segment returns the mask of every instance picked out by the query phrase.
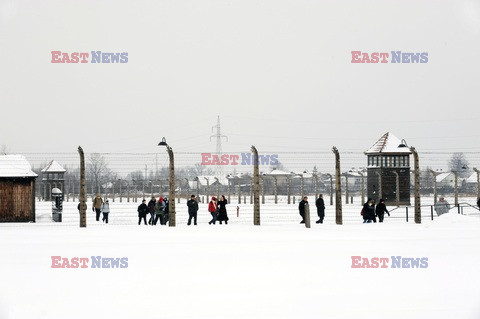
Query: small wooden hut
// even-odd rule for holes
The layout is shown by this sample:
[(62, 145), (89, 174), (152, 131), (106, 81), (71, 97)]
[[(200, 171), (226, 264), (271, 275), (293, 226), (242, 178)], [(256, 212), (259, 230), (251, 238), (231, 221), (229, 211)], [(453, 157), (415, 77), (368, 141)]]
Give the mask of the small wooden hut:
[(33, 172), (29, 163), (23, 155), (0, 155), (0, 222), (35, 222), (35, 178), (38, 176)]

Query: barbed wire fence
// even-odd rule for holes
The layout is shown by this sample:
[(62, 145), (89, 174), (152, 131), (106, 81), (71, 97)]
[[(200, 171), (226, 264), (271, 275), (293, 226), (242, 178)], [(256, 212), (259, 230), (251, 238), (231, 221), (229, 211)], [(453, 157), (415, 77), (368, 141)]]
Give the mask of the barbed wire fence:
[[(319, 194), (323, 194), (326, 206), (325, 223), (335, 223), (335, 157), (331, 150), (306, 152), (279, 152), (259, 149), (261, 224), (290, 224), (299, 222), (298, 203), (304, 195), (309, 197), (312, 219), (316, 216), (315, 201)], [(163, 150), (156, 153), (85, 153), (86, 164), (87, 216), (88, 226), (102, 224), (95, 221), (90, 205), (96, 193), (111, 202), (110, 224), (133, 225), (137, 223), (137, 207), (143, 199), (168, 195), (169, 188), (168, 169), (169, 161), (168, 154)], [(200, 204), (199, 219), (205, 222), (209, 220), (207, 205), (211, 196), (225, 195), (228, 201), (228, 213), (232, 223), (253, 224), (253, 160), (249, 148), (235, 152), (231, 152), (217, 158), (214, 153), (187, 152), (175, 152), (175, 184), (177, 207), (177, 224), (185, 224), (188, 217), (186, 202), (191, 194), (198, 195)], [(444, 197), (448, 202), (458, 204), (455, 209), (460, 213), (474, 215), (478, 214), (476, 201), (479, 196), (478, 173), (473, 169), (480, 168), (480, 152), (462, 152), (465, 163), (453, 170), (450, 162), (456, 153), (450, 152), (422, 152), (418, 149), (420, 160), (420, 187), (422, 214), (422, 221), (426, 222), (436, 217), (433, 207), (435, 194)], [(52, 188), (59, 188), (63, 194), (63, 221), (57, 225), (78, 225), (79, 216), (77, 208), (79, 194), (80, 174), (78, 152), (65, 153), (23, 153), (38, 175), (35, 188), (37, 224), (52, 224), (51, 210)], [(367, 157), (363, 152), (339, 150), (341, 167), (341, 199), (343, 203), (343, 223), (362, 223), (360, 211), (368, 195), (367, 184)], [(413, 209), (410, 205), (388, 206), (392, 214), (384, 222), (413, 222)], [(64, 168), (66, 172), (42, 171), (54, 160)], [(413, 198), (413, 177), (410, 177), (411, 194)]]

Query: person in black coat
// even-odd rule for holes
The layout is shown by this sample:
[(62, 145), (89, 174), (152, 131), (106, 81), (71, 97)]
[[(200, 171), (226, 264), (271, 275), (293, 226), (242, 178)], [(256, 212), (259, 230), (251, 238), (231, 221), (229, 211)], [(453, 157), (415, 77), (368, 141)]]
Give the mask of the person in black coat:
[(308, 205), (308, 197), (306, 196), (304, 196), (302, 200), (302, 201), (299, 202), (299, 213), (302, 218), (302, 221), (299, 223), (301, 224), (305, 223), (305, 206)]
[(325, 215), (325, 206), (322, 193), (320, 194), (318, 199), (316, 201), (317, 213), (319, 217), (319, 220), (315, 222), (318, 223), (323, 223), (323, 222)]
[(375, 218), (375, 208), (373, 199), (369, 198), (369, 200), (364, 204), (363, 211), (363, 215), (364, 223), (370, 223), (374, 222)]
[(379, 222), (382, 223), (384, 219), (384, 214), (387, 213), (389, 217), (390, 215), (386, 207), (385, 203), (383, 199), (380, 199), (380, 203), (376, 205), (375, 212), (376, 212), (376, 216), (379, 218)]
[(148, 204), (148, 207), (150, 215), (151, 215), (149, 220), (148, 223), (148, 224), (153, 225), (153, 221), (155, 220), (155, 213), (156, 205), (156, 201), (155, 197), (152, 196), (152, 197)]
[(146, 216), (149, 211), (149, 209), (147, 205), (146, 206), (146, 201), (144, 198), (142, 201), (142, 204), (139, 205), (137, 209), (138, 213), (139, 220), (138, 221), (138, 226), (139, 224), (140, 226), (142, 218), (144, 220), (144, 224), (147, 225)]
[(477, 201), (477, 205), (480, 209), (480, 198), (479, 197)]
[(224, 222), (225, 220), (225, 224), (228, 224), (228, 220), (229, 220), (226, 209), (227, 201), (224, 196), (225, 195), (221, 195), (218, 201), (218, 206), (219, 210), (217, 218), (217, 221), (219, 221), (221, 225), (223, 220)]
[(187, 200), (188, 211), (189, 217), (187, 225), (191, 225), (192, 217), (194, 221), (194, 225), (197, 225), (197, 217), (198, 207), (198, 203), (196, 200), (196, 199), (195, 195), (191, 195), (191, 198), (188, 202)]

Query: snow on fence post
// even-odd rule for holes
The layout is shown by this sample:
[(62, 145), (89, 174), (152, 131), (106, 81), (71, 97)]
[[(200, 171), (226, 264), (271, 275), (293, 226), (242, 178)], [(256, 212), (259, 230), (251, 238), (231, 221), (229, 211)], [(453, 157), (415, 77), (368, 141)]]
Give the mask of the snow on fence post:
[(85, 163), (84, 152), (83, 150), (79, 145), (78, 150), (80, 157), (80, 208), (79, 212), (80, 216), (80, 227), (86, 227), (86, 212), (87, 208), (86, 199), (86, 189), (85, 168)]
[(411, 147), (410, 150), (413, 154), (414, 160), (414, 187), (415, 185), (414, 194), (414, 215), (415, 223), (421, 223), (421, 214), (420, 193), (420, 178), (419, 159), (418, 154), (414, 147)]
[(253, 154), (254, 163), (253, 178), (253, 182), (254, 190), (253, 188), (254, 206), (254, 225), (260, 225), (260, 209), (259, 188), (259, 165), (258, 152), (255, 146), (251, 145), (251, 150)]
[(336, 224), (340, 225), (343, 224), (342, 216), (342, 212), (341, 191), (341, 179), (340, 160), (340, 156), (337, 148), (335, 146), (331, 149), (335, 155), (335, 162), (336, 174), (335, 172), (336, 179), (335, 183), (336, 183)]
[(305, 208), (305, 224), (306, 228), (311, 228), (310, 213), (309, 205), (310, 204), (306, 203)]

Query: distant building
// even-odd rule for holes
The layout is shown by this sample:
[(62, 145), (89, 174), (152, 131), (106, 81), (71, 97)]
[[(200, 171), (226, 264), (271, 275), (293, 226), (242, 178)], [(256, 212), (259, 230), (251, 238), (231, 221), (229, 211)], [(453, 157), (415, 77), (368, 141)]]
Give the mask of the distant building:
[(0, 222), (35, 222), (35, 180), (37, 176), (32, 170), (30, 164), (23, 155), (0, 155)]
[(467, 191), (473, 192), (477, 190), (478, 185), (477, 174), (475, 171), (472, 175), (471, 175), (466, 179), (464, 181)]
[(455, 185), (455, 174), (451, 172), (446, 172), (444, 173), (439, 174), (436, 176), (437, 188), (440, 189), (453, 189)]
[(375, 199), (378, 203), (378, 199), (384, 199), (387, 205), (397, 205), (397, 173), (399, 181), (399, 200), (398, 205), (410, 205), (410, 160), (409, 156), (411, 153), (408, 147), (401, 147), (401, 141), (391, 133), (387, 132), (369, 149), (365, 153), (368, 162), (367, 171), (367, 191), (368, 197)]
[(354, 191), (361, 191), (362, 179), (362, 173), (361, 175), (362, 170), (361, 170), (353, 168), (341, 175), (346, 176), (348, 176), (348, 186), (349, 190)]

